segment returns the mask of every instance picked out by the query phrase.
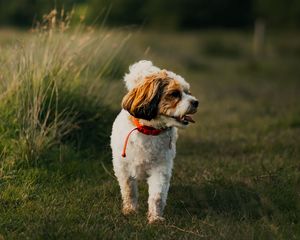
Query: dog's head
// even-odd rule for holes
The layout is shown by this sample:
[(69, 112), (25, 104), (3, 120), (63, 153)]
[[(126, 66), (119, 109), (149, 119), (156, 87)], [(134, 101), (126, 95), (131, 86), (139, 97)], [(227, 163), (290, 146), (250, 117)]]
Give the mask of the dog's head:
[(125, 81), (129, 91), (122, 100), (122, 107), (129, 112), (132, 116), (149, 121), (153, 120), (160, 123), (160, 125), (170, 126), (183, 127), (189, 124), (189, 122), (194, 122), (190, 115), (195, 113), (197, 111), (198, 101), (194, 96), (192, 96), (189, 90), (189, 85), (181, 76), (177, 75), (172, 72), (158, 69), (159, 68), (153, 66), (151, 62), (147, 61), (141, 61), (130, 67), (130, 73), (125, 76)]

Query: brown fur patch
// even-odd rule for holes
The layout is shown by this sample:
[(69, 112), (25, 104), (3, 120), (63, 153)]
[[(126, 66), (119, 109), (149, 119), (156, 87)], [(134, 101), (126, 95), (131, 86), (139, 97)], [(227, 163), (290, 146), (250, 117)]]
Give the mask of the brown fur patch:
[(158, 112), (158, 106), (165, 87), (169, 82), (166, 71), (162, 71), (156, 74), (146, 77), (142, 84), (141, 84), (129, 92), (123, 99), (122, 103), (122, 107), (135, 117), (150, 120), (156, 117)]
[[(176, 80), (172, 79), (170, 81), (169, 79), (169, 84), (166, 86), (164, 90), (162, 99), (159, 106), (159, 113), (163, 114), (167, 114), (170, 109), (175, 109), (178, 103), (180, 102), (182, 93), (182, 88), (180, 84)], [(177, 91), (181, 94), (179, 95), (181, 96), (177, 97), (172, 96), (172, 93), (176, 92), (174, 91)]]

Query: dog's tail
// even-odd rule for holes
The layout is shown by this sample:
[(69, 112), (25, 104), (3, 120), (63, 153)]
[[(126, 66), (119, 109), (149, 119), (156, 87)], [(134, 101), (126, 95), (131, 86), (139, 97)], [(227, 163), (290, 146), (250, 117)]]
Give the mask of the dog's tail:
[(128, 90), (131, 90), (141, 82), (142, 82), (145, 77), (158, 72), (161, 70), (157, 67), (153, 66), (152, 61), (142, 60), (138, 62), (134, 64), (129, 67), (129, 73), (125, 74), (124, 79), (126, 86)]

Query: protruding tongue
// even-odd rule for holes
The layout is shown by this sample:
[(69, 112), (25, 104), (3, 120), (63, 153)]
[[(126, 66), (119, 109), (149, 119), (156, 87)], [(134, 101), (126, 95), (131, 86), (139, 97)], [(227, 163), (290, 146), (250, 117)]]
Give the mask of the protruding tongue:
[(192, 123), (196, 123), (195, 122), (192, 118), (192, 117), (188, 115), (184, 115), (183, 118), (185, 120)]

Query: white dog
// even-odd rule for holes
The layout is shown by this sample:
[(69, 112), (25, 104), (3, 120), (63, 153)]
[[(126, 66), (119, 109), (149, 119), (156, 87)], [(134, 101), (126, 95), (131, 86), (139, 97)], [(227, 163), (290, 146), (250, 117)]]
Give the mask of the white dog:
[(165, 206), (168, 192), (174, 159), (176, 152), (177, 127), (181, 128), (187, 126), (190, 122), (194, 122), (190, 115), (196, 112), (198, 105), (198, 101), (189, 93), (189, 85), (181, 76), (177, 75), (172, 72), (160, 69), (152, 65), (152, 62), (143, 60), (131, 66), (129, 73), (125, 75), (124, 80), (129, 91), (123, 99), (122, 104), (123, 108), (115, 120), (113, 126), (111, 138), (111, 145), (113, 156), (113, 163), (114, 171), (120, 186), (123, 203), (123, 212), (125, 215), (136, 212), (137, 208), (138, 193), (137, 188), (137, 180), (146, 176), (149, 188), (148, 209), (148, 221), (151, 223), (162, 220), (163, 210)]

